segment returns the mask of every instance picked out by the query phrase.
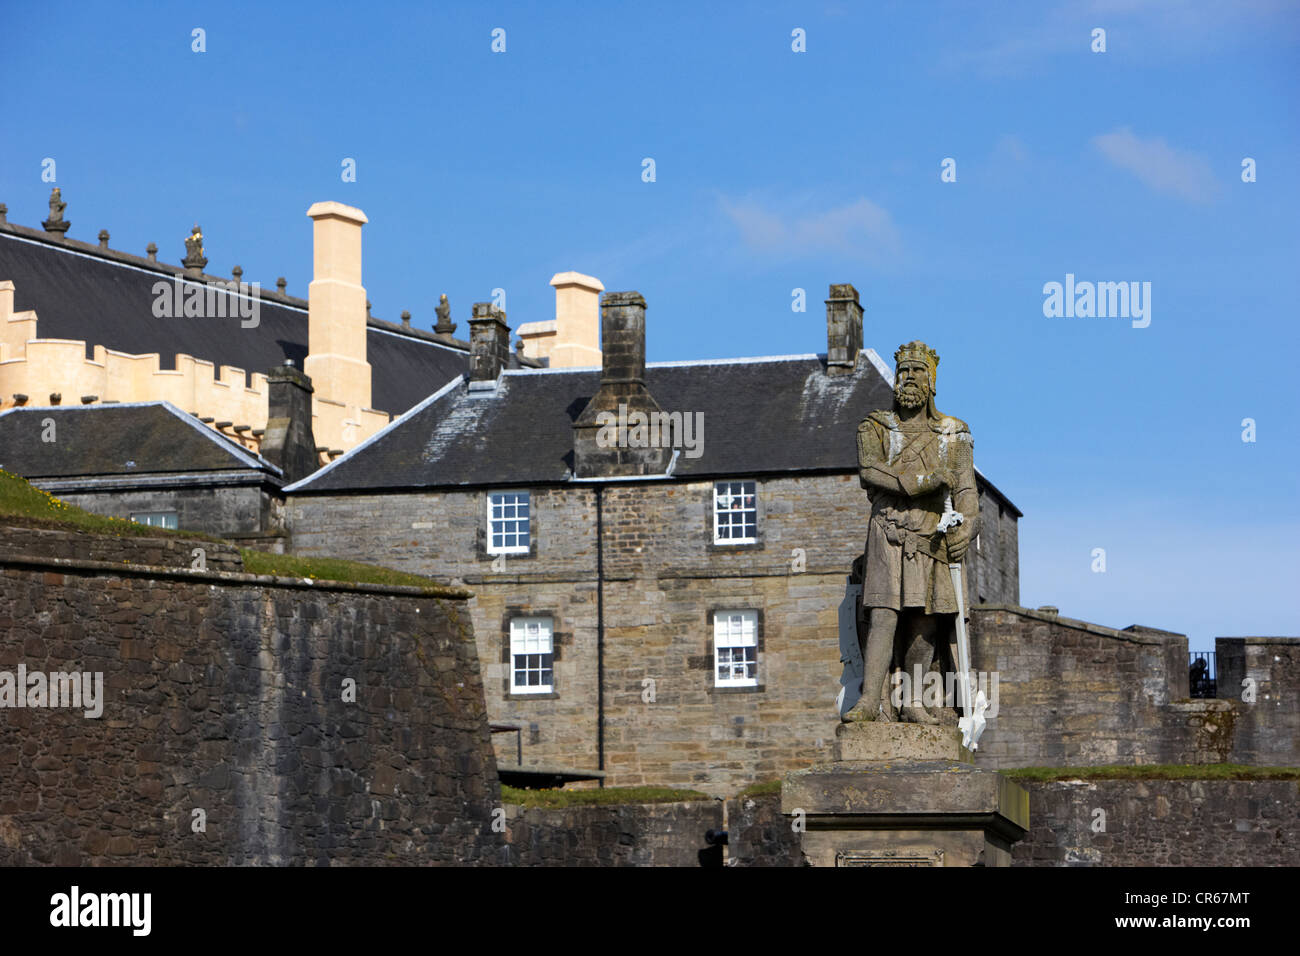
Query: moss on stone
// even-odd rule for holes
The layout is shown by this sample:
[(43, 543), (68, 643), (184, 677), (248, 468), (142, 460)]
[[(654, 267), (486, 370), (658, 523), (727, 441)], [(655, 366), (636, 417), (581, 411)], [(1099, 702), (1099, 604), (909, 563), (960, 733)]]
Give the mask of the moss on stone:
[(533, 790), (515, 788), (502, 784), (501, 791), (503, 802), (530, 808), (557, 809), (584, 806), (623, 805), (702, 801), (712, 799), (707, 795), (694, 790), (653, 787), (629, 787), (573, 790), (555, 789)]
[(1138, 780), (1300, 780), (1300, 767), (1279, 767), (1253, 766), (1222, 763), (1186, 765), (1120, 765), (1081, 767), (1032, 767), (1000, 770), (1001, 773), (1013, 779), (1036, 781), (1129, 779)]
[(244, 568), (247, 573), (328, 582), (415, 587), (433, 596), (454, 598), (466, 596), (465, 590), (438, 583), (430, 578), (379, 566), (338, 559), (275, 554), (249, 549), (241, 549)]
[(748, 786), (737, 793), (737, 798), (753, 797), (780, 794), (783, 782), (782, 778), (772, 780), (757, 782)]

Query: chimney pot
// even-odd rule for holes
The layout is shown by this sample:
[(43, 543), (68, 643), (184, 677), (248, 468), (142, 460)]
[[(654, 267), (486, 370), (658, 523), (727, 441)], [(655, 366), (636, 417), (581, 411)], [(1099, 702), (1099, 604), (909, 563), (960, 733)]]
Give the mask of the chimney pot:
[(99, 248), (106, 250), (109, 248), (109, 243), (110, 235), (107, 229), (101, 229), (98, 234)]
[(146, 250), (147, 256), (150, 262), (156, 262), (158, 249), (156, 243), (151, 242), (147, 245)]

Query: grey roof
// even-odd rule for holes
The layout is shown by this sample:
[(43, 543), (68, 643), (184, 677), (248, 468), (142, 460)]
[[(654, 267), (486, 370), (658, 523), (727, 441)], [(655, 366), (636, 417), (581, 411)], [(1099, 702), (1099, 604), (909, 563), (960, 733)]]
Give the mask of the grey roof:
[[(72, 406), (16, 407), (0, 413), (0, 468), (27, 479), (192, 474), (206, 472), (259, 471), (278, 481), (280, 469), (164, 401), (155, 402)], [(55, 440), (43, 440), (49, 433)]]
[[(450, 383), (365, 442), (285, 491), (307, 493), (546, 484), (573, 481), (573, 423), (599, 386), (600, 368), (503, 372), (494, 391), (471, 390), (463, 378)], [(648, 363), (645, 378), (648, 390), (664, 412), (698, 412), (703, 414), (702, 454), (695, 459), (680, 455), (672, 471), (675, 479), (809, 472), (857, 473), (856, 437), (858, 424), (870, 411), (893, 406), (892, 371), (872, 349), (866, 349), (854, 375), (828, 377), (824, 354), (690, 362)], [(1019, 517), (1021, 511), (981, 474), (982, 485)]]
[[(548, 483), (570, 480), (573, 461), (573, 422), (599, 386), (599, 368), (504, 372), (494, 392), (474, 391), (461, 380), (450, 384), (366, 442), (289, 489), (316, 492), (371, 489)], [(680, 455), (673, 475), (686, 479), (706, 476), (811, 471), (856, 471), (856, 428), (867, 412), (892, 403), (892, 389), (873, 362), (862, 362), (854, 376), (828, 377), (823, 356), (810, 355), (691, 363), (650, 363), (646, 372), (646, 386), (665, 412), (703, 413), (703, 454), (695, 459)]]
[[(178, 352), (214, 363), (262, 373), (291, 359), (300, 370), (307, 355), (307, 301), (261, 287), (259, 325), (243, 329), (240, 319), (156, 318), (153, 314), (154, 284), (187, 274), (180, 268), (69, 239), (55, 240), (40, 231), (8, 223), (0, 225), (0, 279), (15, 282), (15, 311), (36, 310), (39, 338), (85, 340), (89, 356), (95, 344), (131, 354), (160, 353), (160, 368), (172, 369)], [(368, 321), (367, 358), (372, 367), (372, 406), (399, 415), (469, 368), (468, 343), (373, 318)]]

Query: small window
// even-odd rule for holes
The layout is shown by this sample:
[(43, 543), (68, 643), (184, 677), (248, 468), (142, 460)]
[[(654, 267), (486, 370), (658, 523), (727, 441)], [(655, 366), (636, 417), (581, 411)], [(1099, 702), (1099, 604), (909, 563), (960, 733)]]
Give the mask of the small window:
[(147, 513), (131, 513), (131, 522), (156, 527), (178, 529), (178, 517), (176, 512), (149, 512)]
[(714, 500), (714, 544), (734, 544), (757, 543), (756, 483), (752, 481), (725, 481), (715, 483)]
[(527, 554), (530, 549), (530, 497), (528, 492), (509, 492), (505, 493), (489, 493), (488, 498), (488, 533), (487, 550), (489, 554)]
[(553, 670), (554, 650), (552, 620), (548, 617), (513, 618), (510, 632), (512, 665), (511, 692), (516, 694), (539, 693), (550, 693), (554, 691)]
[(714, 613), (714, 633), (716, 686), (756, 686), (758, 682), (757, 663), (757, 611), (719, 611)]

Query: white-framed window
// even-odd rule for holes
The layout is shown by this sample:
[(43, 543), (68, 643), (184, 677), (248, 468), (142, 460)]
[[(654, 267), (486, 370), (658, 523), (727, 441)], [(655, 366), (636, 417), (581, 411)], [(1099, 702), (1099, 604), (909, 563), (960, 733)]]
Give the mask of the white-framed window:
[(757, 522), (756, 483), (752, 481), (721, 481), (714, 484), (714, 544), (738, 544), (755, 543), (757, 539)]
[(145, 513), (131, 513), (131, 521), (149, 526), (173, 529), (178, 529), (178, 515), (174, 512), (145, 512)]
[(530, 549), (530, 496), (528, 492), (494, 492), (487, 495), (487, 550), (489, 554), (527, 554)]
[(757, 638), (758, 624), (757, 612), (752, 610), (716, 611), (714, 617), (715, 686), (758, 686)]
[(519, 617), (511, 620), (510, 627), (511, 657), (511, 694), (552, 693), (554, 689), (553, 669), (554, 645), (552, 620), (548, 617)]

